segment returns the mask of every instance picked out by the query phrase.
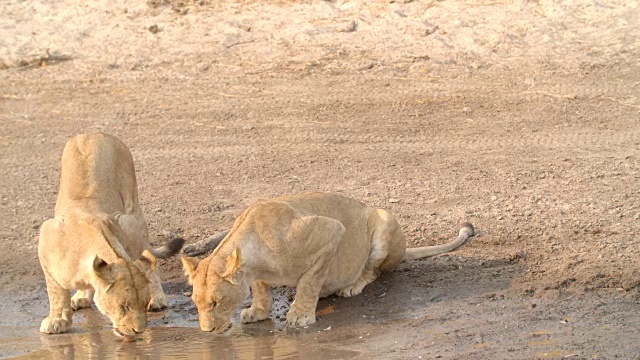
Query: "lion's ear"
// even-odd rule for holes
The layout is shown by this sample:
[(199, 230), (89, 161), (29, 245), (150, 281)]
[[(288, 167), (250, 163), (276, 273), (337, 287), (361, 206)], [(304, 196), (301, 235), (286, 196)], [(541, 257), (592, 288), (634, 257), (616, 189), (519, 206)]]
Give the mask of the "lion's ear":
[(236, 248), (225, 260), (225, 267), (224, 271), (219, 275), (224, 278), (228, 278), (235, 273), (239, 269), (241, 265), (243, 260), (242, 255), (240, 248)]
[(151, 274), (155, 269), (157, 264), (157, 260), (155, 256), (148, 250), (144, 250), (140, 258), (136, 261), (136, 265), (150, 278)]
[(107, 263), (103, 260), (97, 255), (96, 255), (93, 261), (93, 271), (96, 276), (100, 279), (110, 284), (114, 283), (114, 280), (112, 272), (111, 265)]
[(188, 280), (189, 284), (193, 285), (193, 278), (195, 274), (195, 272), (200, 260), (199, 259), (194, 257), (189, 257), (185, 255), (181, 256), (181, 261), (183, 265), (183, 269), (186, 276)]

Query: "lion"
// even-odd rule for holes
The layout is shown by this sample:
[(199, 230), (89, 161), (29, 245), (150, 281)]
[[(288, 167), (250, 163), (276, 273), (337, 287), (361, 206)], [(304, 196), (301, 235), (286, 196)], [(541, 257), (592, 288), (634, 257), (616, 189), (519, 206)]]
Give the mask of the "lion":
[[(93, 300), (99, 310), (111, 320), (115, 334), (121, 337), (142, 333), (146, 328), (147, 310), (159, 310), (168, 306), (156, 268), (157, 258), (166, 258), (179, 252), (184, 242), (180, 237), (170, 240), (161, 248), (151, 249), (148, 244), (146, 223), (139, 204), (133, 158), (127, 147), (116, 137), (101, 133), (78, 135), (67, 142), (62, 153), (60, 183), (54, 217), (45, 221), (40, 228), (38, 250), (39, 261), (45, 276), (51, 312), (41, 323), (40, 331), (47, 334), (63, 333), (68, 331), (72, 323), (72, 310), (90, 307)], [(77, 290), (73, 297), (69, 296), (71, 288)]]
[(315, 323), (315, 312), (318, 299), (333, 294), (347, 298), (360, 294), (365, 286), (375, 280), (381, 272), (392, 268), (404, 260), (418, 259), (452, 251), (465, 244), (475, 234), (471, 223), (464, 223), (455, 241), (440, 245), (406, 249), (406, 240), (395, 217), (383, 209), (375, 209), (348, 197), (327, 193), (306, 193), (258, 201), (249, 206), (238, 218), (228, 234), (209, 256), (199, 262), (197, 258), (182, 256), (183, 270), (193, 288), (192, 299), (197, 306), (200, 330), (222, 333), (231, 327), (231, 317), (251, 291), (253, 295), (252, 305), (241, 312), (241, 323), (251, 323), (269, 318), (272, 305), (271, 286), (296, 287), (296, 296), (286, 316), (286, 324), (290, 327), (302, 327)]

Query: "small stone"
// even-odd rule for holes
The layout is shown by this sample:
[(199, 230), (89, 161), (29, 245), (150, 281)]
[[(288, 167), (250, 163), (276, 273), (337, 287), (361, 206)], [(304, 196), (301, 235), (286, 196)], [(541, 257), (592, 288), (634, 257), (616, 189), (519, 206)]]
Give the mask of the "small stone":
[(352, 32), (356, 30), (357, 28), (357, 24), (355, 20), (351, 20), (344, 28), (338, 30), (338, 32)]
[(398, 9), (394, 11), (397, 15), (404, 18), (404, 17), (408, 17), (407, 16), (402, 9)]
[(148, 30), (152, 33), (155, 34), (157, 34), (160, 30), (158, 26), (154, 24), (154, 25), (149, 26)]
[(210, 64), (206, 62), (202, 62), (198, 64), (197, 63), (196, 69), (200, 72), (205, 72), (210, 68)]
[(184, 291), (183, 294), (183, 296), (188, 297), (192, 296), (192, 292), (190, 291)]
[(398, 199), (392, 198), (387, 201), (390, 203), (398, 203), (401, 201)]
[[(373, 63), (367, 63), (359, 68), (358, 70), (362, 71), (367, 70), (373, 69), (372, 68), (376, 65)], [(384, 86), (389, 86), (387, 85), (386, 85)]]

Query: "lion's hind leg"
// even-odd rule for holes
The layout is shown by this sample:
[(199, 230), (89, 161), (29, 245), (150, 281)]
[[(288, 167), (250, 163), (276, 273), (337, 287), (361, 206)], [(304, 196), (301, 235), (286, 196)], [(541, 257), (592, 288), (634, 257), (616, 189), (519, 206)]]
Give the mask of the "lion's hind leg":
[(354, 283), (344, 288), (337, 291), (336, 295), (344, 297), (349, 297), (357, 295), (363, 291), (364, 287), (374, 281), (380, 275), (380, 266), (386, 258), (388, 253), (385, 248), (384, 244), (374, 242), (372, 248), (370, 255), (360, 276)]
[(85, 308), (90, 308), (93, 300), (93, 290), (77, 290), (75, 294), (71, 298), (71, 308), (75, 311)]
[(374, 281), (380, 274), (383, 269), (386, 269), (400, 262), (404, 253), (404, 245), (405, 239), (397, 222), (394, 216), (382, 209), (378, 209), (374, 215), (375, 219), (371, 242), (371, 250), (369, 256), (362, 272), (358, 279), (352, 284), (344, 288), (337, 291), (336, 295), (344, 297), (349, 297), (357, 295), (363, 291), (364, 287)]
[(149, 287), (151, 298), (149, 303), (147, 307), (149, 311), (153, 312), (162, 310), (168, 307), (168, 303), (167, 298), (164, 292), (162, 287), (161, 280), (158, 273), (158, 269), (157, 268), (151, 273)]

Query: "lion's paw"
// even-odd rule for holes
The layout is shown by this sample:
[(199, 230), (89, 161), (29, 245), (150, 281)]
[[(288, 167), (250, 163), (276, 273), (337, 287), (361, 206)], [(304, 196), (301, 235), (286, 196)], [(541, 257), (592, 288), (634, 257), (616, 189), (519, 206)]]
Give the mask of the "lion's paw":
[(342, 289), (335, 293), (339, 296), (344, 297), (350, 297), (355, 296), (359, 294), (363, 291), (364, 287), (357, 283), (357, 284), (352, 285)]
[(288, 327), (304, 327), (312, 324), (316, 322), (315, 313), (310, 313), (306, 314), (298, 313), (294, 311), (290, 310), (286, 316), (286, 323)]
[(85, 308), (90, 308), (92, 304), (92, 300), (86, 297), (77, 297), (74, 295), (71, 299), (71, 308), (75, 311)]
[(160, 296), (152, 297), (147, 307), (148, 311), (155, 312), (160, 311), (167, 308), (168, 306), (167, 300), (165, 295)]
[(48, 334), (57, 334), (66, 332), (69, 330), (71, 323), (70, 321), (60, 318), (55, 318), (47, 317), (41, 322), (40, 332)]
[(252, 323), (267, 319), (271, 315), (267, 311), (263, 309), (250, 307), (241, 311), (241, 323)]

